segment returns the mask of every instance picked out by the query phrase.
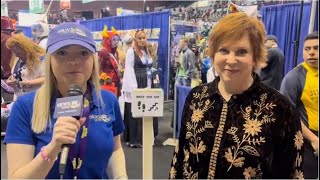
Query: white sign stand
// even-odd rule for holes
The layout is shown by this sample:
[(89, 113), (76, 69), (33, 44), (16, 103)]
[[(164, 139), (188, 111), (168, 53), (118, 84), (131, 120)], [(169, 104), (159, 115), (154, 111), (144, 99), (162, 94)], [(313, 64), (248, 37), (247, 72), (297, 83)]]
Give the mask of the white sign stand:
[(154, 142), (153, 121), (153, 117), (163, 117), (163, 102), (164, 98), (162, 89), (135, 89), (132, 94), (132, 116), (136, 118), (141, 117), (143, 118), (143, 179), (153, 179), (153, 146)]

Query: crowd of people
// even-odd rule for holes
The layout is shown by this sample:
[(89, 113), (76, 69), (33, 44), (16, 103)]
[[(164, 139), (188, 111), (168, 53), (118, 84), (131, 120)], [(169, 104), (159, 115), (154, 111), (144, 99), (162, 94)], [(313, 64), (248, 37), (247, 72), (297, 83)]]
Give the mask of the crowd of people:
[[(173, 57), (175, 74), (174, 84), (193, 88), (186, 99), (182, 116), (182, 121), (178, 144), (174, 152), (169, 175), (169, 179), (256, 178), (317, 178), (318, 140), (318, 103), (319, 99), (318, 80), (318, 32), (310, 33), (304, 40), (303, 56), (304, 62), (285, 75), (283, 70), (284, 64), (283, 54), (277, 46), (278, 38), (272, 35), (267, 36), (263, 23), (257, 18), (240, 12), (226, 15), (214, 26), (207, 38), (200, 34), (195, 37), (182, 37), (179, 42), (179, 50)], [(9, 117), (5, 140), (7, 148), (8, 170), (8, 178), (25, 179), (59, 178), (59, 162), (63, 145), (69, 145), (70, 151), (63, 178), (102, 178), (127, 179), (125, 156), (122, 148), (121, 140), (130, 148), (142, 148), (142, 119), (132, 117), (132, 92), (139, 88), (154, 88), (154, 82), (157, 57), (147, 40), (147, 33), (142, 29), (138, 29), (133, 36), (127, 34), (122, 41), (116, 29), (105, 27), (102, 32), (102, 48), (98, 53), (92, 33), (84, 26), (73, 22), (61, 23), (49, 31), (46, 23), (40, 22), (32, 26), (32, 40), (21, 33), (11, 33), (15, 30), (7, 17), (1, 17), (1, 41), (2, 91), (14, 94), (12, 111)], [(58, 98), (68, 97), (71, 85), (78, 85), (83, 95), (83, 117), (55, 117), (55, 106)], [(154, 138), (158, 135), (158, 118), (153, 118)], [(118, 100), (121, 96), (125, 102), (123, 119)], [(118, 46), (120, 42), (126, 45), (125, 52), (119, 51)]]

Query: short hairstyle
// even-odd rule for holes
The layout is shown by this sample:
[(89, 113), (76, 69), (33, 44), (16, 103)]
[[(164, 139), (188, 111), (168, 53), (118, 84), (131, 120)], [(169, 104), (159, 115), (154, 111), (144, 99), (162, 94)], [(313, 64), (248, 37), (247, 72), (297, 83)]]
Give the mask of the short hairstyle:
[(189, 38), (183, 37), (179, 40), (181, 40), (188, 44), (189, 40), (187, 39)]
[(309, 34), (305, 37), (304, 42), (308, 40), (310, 40), (319, 39), (318, 32), (313, 32)]
[(265, 41), (266, 35), (265, 28), (262, 22), (258, 19), (254, 17), (249, 16), (245, 13), (241, 12), (229, 14), (222, 18), (213, 28), (210, 33), (208, 40), (208, 46), (210, 51), (209, 53), (211, 58), (213, 59), (220, 46), (227, 41), (232, 40), (236, 41), (241, 38), (244, 34), (248, 33), (250, 43), (253, 50), (253, 57), (256, 64), (256, 68), (261, 68), (266, 67), (267, 63), (267, 49), (265, 45)]
[(268, 35), (266, 39), (267, 40), (272, 40), (277, 43), (278, 43), (278, 40), (276, 36), (272, 35)]

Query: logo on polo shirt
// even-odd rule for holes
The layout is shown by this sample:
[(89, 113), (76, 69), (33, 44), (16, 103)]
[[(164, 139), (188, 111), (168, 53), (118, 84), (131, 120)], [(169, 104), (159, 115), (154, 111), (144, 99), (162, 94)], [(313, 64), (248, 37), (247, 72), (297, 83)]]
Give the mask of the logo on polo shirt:
[(99, 122), (100, 121), (105, 122), (109, 122), (111, 119), (111, 117), (107, 115), (91, 115), (90, 114), (89, 119), (93, 119), (95, 121)]
[(78, 34), (78, 35), (86, 37), (87, 36), (85, 32), (82, 30), (78, 28), (72, 27), (68, 27), (70, 28), (65, 28), (58, 30), (58, 33), (63, 34), (61, 33), (68, 34)]

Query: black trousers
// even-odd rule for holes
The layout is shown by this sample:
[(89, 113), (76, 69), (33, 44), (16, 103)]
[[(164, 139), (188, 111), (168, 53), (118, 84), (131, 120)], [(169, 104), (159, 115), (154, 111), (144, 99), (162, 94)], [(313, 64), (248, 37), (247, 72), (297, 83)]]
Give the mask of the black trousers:
[[(125, 133), (124, 131), (123, 137), (125, 142), (129, 142), (131, 144), (138, 145), (142, 145), (142, 135), (143, 129), (142, 118), (134, 118), (132, 117), (131, 108), (131, 103), (127, 103), (127, 101), (125, 104), (124, 115)], [(158, 118), (153, 118), (153, 124), (154, 136), (155, 138), (158, 134)]]
[(307, 179), (318, 179), (318, 157), (314, 154), (314, 150), (311, 144), (308, 140), (305, 139), (304, 142), (304, 164), (303, 162), (304, 178)]

